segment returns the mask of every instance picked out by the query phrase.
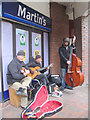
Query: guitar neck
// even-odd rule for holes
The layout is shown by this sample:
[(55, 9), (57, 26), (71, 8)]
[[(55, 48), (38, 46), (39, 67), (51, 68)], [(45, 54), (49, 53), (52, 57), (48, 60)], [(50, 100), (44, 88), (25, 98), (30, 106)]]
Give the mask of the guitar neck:
[(44, 70), (48, 67), (43, 67), (45, 68), (41, 68), (37, 70), (39, 72)]
[(51, 67), (51, 63), (49, 66), (41, 68), (37, 71), (39, 72), (42, 71), (46, 69), (48, 67), (50, 68)]

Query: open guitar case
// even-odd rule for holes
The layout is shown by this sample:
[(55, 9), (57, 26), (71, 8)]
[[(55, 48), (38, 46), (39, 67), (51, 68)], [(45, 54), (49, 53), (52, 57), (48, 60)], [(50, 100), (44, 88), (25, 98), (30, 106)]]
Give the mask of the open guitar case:
[[(39, 90), (37, 92), (33, 101), (31, 102), (33, 103), (31, 103), (27, 106), (25, 110), (22, 111), (21, 116), (21, 117), (23, 120), (28, 118), (30, 120), (36, 119), (35, 120), (44, 118), (44, 117), (53, 115), (54, 114), (62, 109), (63, 105), (61, 102), (54, 100), (48, 100), (48, 94), (47, 89), (45, 85), (44, 85), (42, 86), (41, 86)], [(33, 112), (38, 106), (40, 109), (37, 113), (33, 114), (37, 117), (35, 118), (31, 117), (29, 118), (26, 114), (26, 113), (31, 112)]]

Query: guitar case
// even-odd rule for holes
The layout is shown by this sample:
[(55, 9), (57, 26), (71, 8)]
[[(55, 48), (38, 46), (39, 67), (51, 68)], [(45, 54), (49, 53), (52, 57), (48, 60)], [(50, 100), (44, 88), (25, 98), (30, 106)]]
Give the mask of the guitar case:
[[(39, 90), (37, 92), (33, 101), (31, 102), (33, 103), (31, 103), (27, 106), (25, 110), (22, 111), (21, 116), (22, 119), (26, 119), (29, 118), (29, 120), (36, 119), (41, 119), (47, 116), (50, 116), (61, 110), (63, 108), (63, 104), (61, 102), (54, 100), (48, 100), (48, 94), (47, 89), (45, 85), (44, 85), (42, 86), (41, 86)], [(26, 113), (31, 112), (32, 112), (38, 107), (41, 109), (35, 113), (34, 116), (36, 116), (36, 118), (28, 117), (26, 114)]]

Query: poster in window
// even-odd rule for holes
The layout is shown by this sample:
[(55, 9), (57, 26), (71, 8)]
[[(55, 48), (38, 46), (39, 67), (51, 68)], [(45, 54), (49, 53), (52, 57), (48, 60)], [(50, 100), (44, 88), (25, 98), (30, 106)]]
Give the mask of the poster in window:
[(20, 34), (20, 45), (25, 45), (25, 34)]
[(34, 53), (34, 59), (38, 54), (39, 56), (39, 50), (35, 50)]
[(25, 56), (23, 60), (24, 62), (26, 59), (26, 50), (24, 50), (25, 54)]
[(39, 35), (35, 37), (35, 46), (39, 46), (40, 38), (41, 40), (41, 35)]

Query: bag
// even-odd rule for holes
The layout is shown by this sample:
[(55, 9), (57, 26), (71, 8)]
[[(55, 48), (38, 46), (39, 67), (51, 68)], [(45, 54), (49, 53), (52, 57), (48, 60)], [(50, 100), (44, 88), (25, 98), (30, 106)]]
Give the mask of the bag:
[(31, 88), (27, 88), (28, 100), (29, 101), (33, 99), (33, 94), (32, 93), (33, 89)]
[(48, 90), (49, 95), (50, 94), (56, 90), (56, 84), (54, 82), (53, 84), (49, 84), (47, 88)]
[(27, 119), (28, 117), (29, 120), (36, 119), (41, 119), (47, 116), (50, 116), (61, 110), (63, 108), (63, 104), (61, 102), (54, 100), (48, 100), (48, 94), (47, 89), (45, 85), (44, 85), (42, 86), (41, 86), (39, 90), (37, 92), (33, 101), (31, 102), (33, 103), (31, 103), (22, 111), (21, 116), (22, 119)]
[(52, 74), (48, 76), (48, 80), (52, 83), (55, 83), (59, 88), (61, 86), (61, 82), (60, 75), (59, 75)]
[(30, 88), (26, 90), (29, 92), (27, 92), (28, 94), (28, 101), (34, 98), (35, 95), (38, 90), (41, 86), (39, 80), (35, 79), (33, 79), (30, 85)]

